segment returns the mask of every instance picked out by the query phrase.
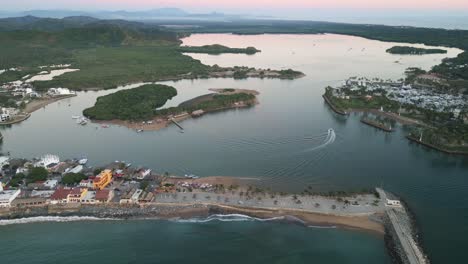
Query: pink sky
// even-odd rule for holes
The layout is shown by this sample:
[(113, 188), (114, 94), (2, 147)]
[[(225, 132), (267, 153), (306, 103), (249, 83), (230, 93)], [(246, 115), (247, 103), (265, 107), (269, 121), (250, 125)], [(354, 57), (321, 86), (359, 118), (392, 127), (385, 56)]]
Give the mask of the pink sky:
[(5, 0), (1, 0), (3, 9), (48, 9), (53, 8), (57, 9), (61, 8), (76, 9), (95, 9), (95, 8), (112, 10), (119, 9), (131, 9), (129, 10), (155, 8), (162, 7), (201, 8), (205, 7), (215, 9), (239, 9), (262, 8), (266, 9), (275, 8), (344, 8), (444, 8), (448, 9), (459, 8), (468, 8), (468, 0), (369, 0), (21, 0), (17, 1)]

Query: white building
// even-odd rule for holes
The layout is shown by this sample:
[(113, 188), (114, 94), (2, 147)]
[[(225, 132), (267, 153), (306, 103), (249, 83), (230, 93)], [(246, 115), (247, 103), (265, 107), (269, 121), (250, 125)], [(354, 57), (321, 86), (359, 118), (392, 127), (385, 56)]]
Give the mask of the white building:
[(0, 183), (0, 208), (11, 207), (11, 204), (14, 199), (19, 195), (21, 191), (19, 190), (3, 190), (3, 186), (1, 182)]
[(0, 156), (0, 169), (4, 167), (2, 166), (8, 165), (9, 163), (10, 158), (6, 156)]
[(73, 91), (71, 91), (67, 88), (51, 88), (48, 90), (48, 94), (52, 96), (57, 96), (70, 95), (74, 95), (77, 94)]
[(67, 173), (74, 173), (76, 174), (82, 172), (84, 167), (81, 165), (77, 165), (77, 166), (68, 171)]
[(47, 180), (43, 185), (48, 188), (50, 189), (54, 189), (57, 186), (58, 182), (57, 180)]
[(93, 188), (93, 181), (88, 179), (83, 179), (85, 180), (81, 180), (79, 184), (81, 186), (79, 187), (88, 188)]
[(389, 199), (387, 197), (387, 206), (401, 207), (402, 206), (400, 201), (399, 200)]
[(48, 154), (43, 156), (42, 156), (40, 161), (35, 164), (36, 167), (47, 167), (52, 164), (58, 164), (60, 161), (59, 157), (55, 155)]

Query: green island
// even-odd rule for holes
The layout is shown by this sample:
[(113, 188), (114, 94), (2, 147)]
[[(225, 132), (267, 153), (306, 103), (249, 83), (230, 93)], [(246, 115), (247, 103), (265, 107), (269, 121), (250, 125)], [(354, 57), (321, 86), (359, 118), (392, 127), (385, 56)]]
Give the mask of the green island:
[(104, 96), (98, 98), (95, 106), (85, 109), (82, 113), (87, 117), (96, 120), (111, 120), (115, 119), (124, 120), (142, 120), (150, 118), (154, 115), (155, 109), (161, 107), (169, 100), (178, 94), (175, 88), (168, 86), (156, 84), (148, 84), (129, 90), (123, 90)]
[(253, 93), (241, 92), (235, 92), (228, 94), (223, 94), (222, 91), (220, 95), (215, 93), (211, 94), (203, 95), (182, 103), (179, 106), (155, 111), (156, 116), (178, 115), (185, 112), (191, 112), (199, 110), (206, 112), (211, 112), (231, 108), (237, 103), (236, 107), (242, 105), (246, 107), (254, 105), (256, 97)]
[(226, 53), (241, 54), (245, 54), (252, 55), (261, 51), (255, 48), (256, 47), (238, 48), (232, 48), (225, 46), (217, 44), (213, 44), (215, 45), (207, 45), (196, 47), (198, 46), (182, 46), (178, 49), (180, 52), (189, 53), (203, 53), (216, 55)]
[(98, 98), (94, 106), (83, 111), (83, 115), (92, 120), (97, 122), (112, 123), (121, 125), (138, 130), (158, 130), (168, 126), (170, 123), (180, 121), (192, 117), (198, 117), (207, 113), (212, 112), (237, 108), (244, 108), (254, 106), (257, 102), (256, 96), (257, 92), (252, 90), (234, 89), (230, 88), (222, 89), (211, 89), (214, 93), (203, 95), (184, 102), (175, 107), (159, 109), (169, 100), (177, 95), (177, 91), (174, 87), (156, 84), (148, 84), (133, 89), (120, 91), (104, 96)]
[(386, 50), (386, 52), (391, 54), (408, 55), (416, 55), (435, 54), (446, 54), (448, 50), (431, 48), (432, 49), (424, 48), (419, 48), (407, 46), (394, 46)]

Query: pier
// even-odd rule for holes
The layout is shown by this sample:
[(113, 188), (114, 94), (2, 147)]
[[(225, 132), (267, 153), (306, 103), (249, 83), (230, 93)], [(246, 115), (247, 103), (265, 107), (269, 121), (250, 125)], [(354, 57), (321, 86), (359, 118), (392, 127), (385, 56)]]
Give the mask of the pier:
[(424, 142), (413, 136), (409, 135), (405, 137), (411, 141), (422, 145), (429, 148), (442, 152), (447, 154), (456, 155), (461, 155), (468, 156), (468, 151), (463, 151), (449, 150), (442, 147), (437, 146), (426, 142)]
[(173, 118), (171, 118), (170, 121), (180, 128), (182, 130), (184, 130), (184, 128)]
[(387, 218), (386, 228), (392, 238), (399, 249), (396, 250), (404, 264), (425, 264), (429, 263), (421, 248), (414, 238), (414, 232), (408, 212), (403, 205), (389, 194), (377, 187), (377, 192), (379, 193), (382, 200), (386, 201), (385, 213)]

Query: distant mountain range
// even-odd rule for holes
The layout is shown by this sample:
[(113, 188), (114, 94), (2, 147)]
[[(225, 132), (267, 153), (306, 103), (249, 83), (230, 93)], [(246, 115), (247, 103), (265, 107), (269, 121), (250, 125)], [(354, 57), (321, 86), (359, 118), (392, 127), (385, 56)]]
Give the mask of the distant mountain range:
[(235, 15), (227, 15), (223, 13), (213, 12), (212, 13), (200, 14), (189, 13), (179, 8), (161, 8), (159, 9), (154, 9), (146, 11), (127, 11), (123, 10), (119, 11), (85, 11), (63, 10), (35, 10), (16, 12), (10, 11), (0, 11), (0, 18), (31, 16), (41, 18), (54, 18), (77, 17), (92, 17), (102, 19), (115, 19), (138, 20), (169, 19), (167, 18), (188, 19), (205, 19), (212, 20), (230, 18), (238, 18), (241, 16)]

